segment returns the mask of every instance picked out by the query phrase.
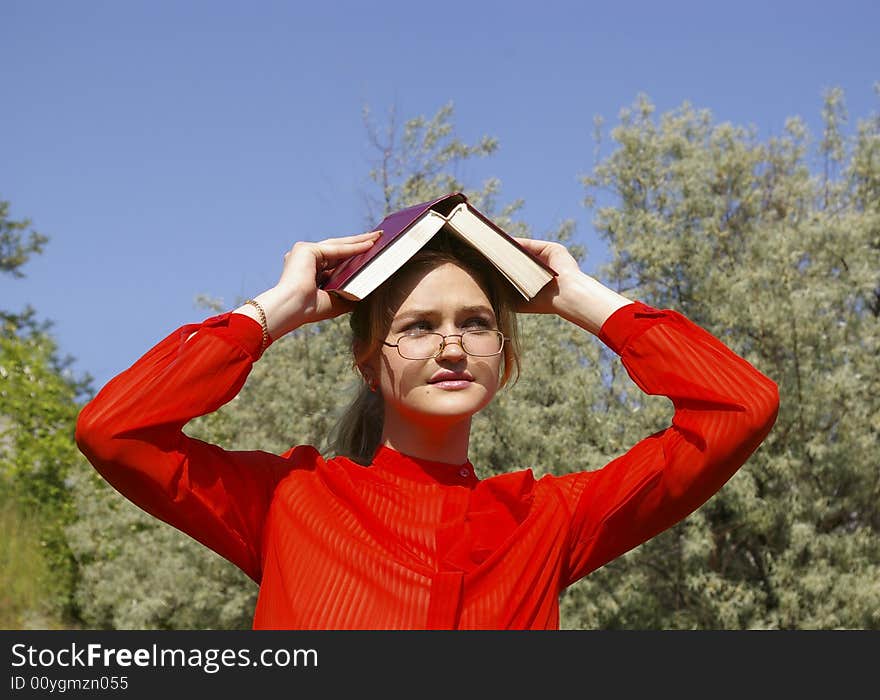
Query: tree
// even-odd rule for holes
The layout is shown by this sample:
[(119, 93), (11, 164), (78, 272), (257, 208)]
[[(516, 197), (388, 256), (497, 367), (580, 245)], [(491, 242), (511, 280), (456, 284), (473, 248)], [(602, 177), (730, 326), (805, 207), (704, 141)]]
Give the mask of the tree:
[[(31, 229), (31, 221), (27, 219), (16, 221), (9, 217), (10, 202), (0, 200), (0, 272), (10, 274), (15, 277), (23, 277), (22, 267), (29, 259), (32, 254), (42, 253), (44, 245), (48, 242), (48, 237)], [(23, 237), (24, 231), (28, 231), (27, 236)]]
[[(39, 322), (33, 309), (28, 307), (22, 312), (0, 309), (0, 501), (10, 529), (1, 551), (4, 560), (36, 545), (39, 549), (24, 559), (40, 579), (32, 583), (42, 595), (36, 596), (30, 590), (20, 589), (15, 581), (3, 580), (5, 622), (11, 625), (48, 625), (53, 618), (76, 618), (73, 595), (76, 568), (64, 534), (64, 527), (73, 520), (73, 513), (67, 479), (73, 466), (84, 461), (73, 443), (73, 430), (78, 409), (77, 396), (88, 390), (89, 378), (74, 378), (69, 370), (70, 358), (61, 358), (47, 322)], [(21, 269), (31, 255), (41, 253), (48, 237), (31, 230), (26, 239), (21, 234), (31, 226), (29, 220), (15, 221), (9, 218), (9, 202), (0, 201), (0, 271), (17, 278), (24, 277)], [(28, 572), (4, 567), (7, 576), (27, 576)]]
[[(823, 106), (824, 134), (815, 144), (800, 119), (789, 119), (784, 136), (760, 142), (752, 130), (713, 122), (710, 113), (686, 105), (655, 120), (653, 104), (642, 96), (611, 133), (617, 148), (584, 181), (592, 205), (596, 194), (609, 195), (611, 202), (597, 210), (596, 223), (614, 257), (605, 272), (627, 294), (658, 306), (676, 308), (714, 333), (780, 384), (781, 414), (768, 439), (720, 492), (688, 520), (588, 578), (568, 595), (565, 609), (572, 626), (662, 628), (880, 628), (880, 509), (877, 447), (880, 428), (880, 304), (880, 122), (875, 114), (860, 122), (853, 137), (841, 133), (846, 117), (841, 91), (828, 91)], [(812, 148), (820, 167), (810, 167)]]

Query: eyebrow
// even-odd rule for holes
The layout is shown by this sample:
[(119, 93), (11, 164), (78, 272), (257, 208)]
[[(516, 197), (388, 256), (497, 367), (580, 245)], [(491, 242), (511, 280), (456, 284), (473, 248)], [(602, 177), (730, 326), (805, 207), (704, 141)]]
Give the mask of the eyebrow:
[[(429, 317), (437, 315), (438, 311), (436, 309), (420, 308), (409, 308), (393, 319), (394, 323), (402, 320), (414, 318)], [(457, 313), (463, 314), (478, 313), (486, 314), (493, 318), (495, 317), (494, 311), (491, 307), (484, 305), (475, 305), (471, 306), (467, 306), (457, 310)]]

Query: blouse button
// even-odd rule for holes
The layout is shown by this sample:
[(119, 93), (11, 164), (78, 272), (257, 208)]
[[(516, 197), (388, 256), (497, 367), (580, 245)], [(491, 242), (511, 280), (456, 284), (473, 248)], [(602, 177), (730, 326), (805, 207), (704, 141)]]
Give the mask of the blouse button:
[(464, 478), (468, 477), (469, 476), (469, 472), (467, 468), (462, 468), (459, 472), (460, 476)]

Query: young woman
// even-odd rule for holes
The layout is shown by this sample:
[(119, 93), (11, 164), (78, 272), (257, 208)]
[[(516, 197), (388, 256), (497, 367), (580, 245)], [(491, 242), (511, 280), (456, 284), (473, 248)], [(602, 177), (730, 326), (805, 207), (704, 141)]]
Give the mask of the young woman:
[[(568, 585), (686, 517), (715, 493), (750, 456), (774, 424), (778, 405), (777, 385), (719, 341), (675, 311), (656, 309), (624, 297), (584, 274), (562, 244), (518, 239), (558, 274), (534, 300), (517, 308), (511, 288), (490, 267), (455, 245), (431, 245), (363, 301), (355, 305), (321, 291), (319, 281), (329, 268), (373, 245), (376, 233), (295, 244), (287, 254), (278, 284), (237, 309), (178, 329), (104, 387), (80, 414), (76, 438), (81, 450), (109, 483), (146, 511), (180, 529), (242, 568), (260, 587), (253, 623), (254, 629), (558, 629), (558, 596)], [(593, 334), (619, 355), (630, 376), (645, 393), (668, 395), (676, 408), (670, 427), (643, 440), (601, 469), (535, 479), (528, 469), (479, 480), (467, 455), (472, 419), (518, 369), (515, 312), (555, 313)], [(182, 428), (194, 417), (216, 410), (236, 395), (267, 345), (302, 325), (351, 312), (352, 350), (364, 386), (338, 428), (335, 455), (326, 457), (307, 444), (278, 455), (260, 451), (231, 451), (187, 437)]]

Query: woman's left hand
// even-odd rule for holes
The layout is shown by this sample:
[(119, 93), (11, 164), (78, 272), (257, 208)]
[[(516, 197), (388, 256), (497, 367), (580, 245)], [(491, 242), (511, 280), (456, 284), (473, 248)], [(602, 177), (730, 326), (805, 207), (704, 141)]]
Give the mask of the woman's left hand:
[(575, 259), (564, 245), (558, 242), (518, 237), (514, 239), (524, 248), (557, 273), (556, 277), (552, 280), (530, 301), (525, 301), (518, 307), (518, 311), (524, 313), (552, 313), (561, 314), (560, 296), (572, 279), (584, 275)]
[(517, 310), (522, 313), (556, 314), (594, 334), (598, 334), (604, 322), (615, 310), (632, 302), (627, 298), (603, 285), (597, 280), (581, 271), (578, 263), (563, 244), (551, 241), (523, 238), (515, 238), (518, 243), (558, 274), (531, 300), (522, 302)]

